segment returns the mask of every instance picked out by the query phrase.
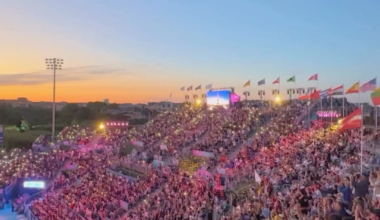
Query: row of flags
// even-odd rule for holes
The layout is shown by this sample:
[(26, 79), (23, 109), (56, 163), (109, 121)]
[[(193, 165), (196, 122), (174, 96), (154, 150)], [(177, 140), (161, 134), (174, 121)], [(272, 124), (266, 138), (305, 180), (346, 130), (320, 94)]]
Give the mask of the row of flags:
[[(313, 74), (311, 77), (309, 77), (308, 81), (317, 81), (318, 79), (318, 73)], [(287, 82), (296, 82), (296, 76), (294, 76), (290, 77), (290, 78), (285, 81)], [(263, 79), (257, 82), (258, 86), (265, 85), (266, 83), (265, 79)], [(280, 84), (280, 77), (279, 77), (271, 84)], [(250, 86), (251, 84), (250, 80), (249, 80), (242, 86), (245, 87)]]
[[(377, 85), (377, 77), (360, 86), (360, 82), (356, 82), (355, 84), (345, 91), (344, 90), (344, 85), (340, 85), (336, 87), (321, 91), (314, 91), (313, 93), (304, 95), (297, 98), (301, 100), (308, 99), (318, 99), (330, 96), (349, 94), (356, 93), (362, 93), (372, 91), (371, 96), (374, 106), (380, 105), (380, 88), (376, 89)], [(360, 107), (354, 111), (344, 118), (342, 119), (341, 124), (339, 130), (343, 131), (348, 129), (361, 128), (363, 124), (363, 115), (362, 108)], [(317, 75), (315, 78), (317, 79)]]
[[(357, 93), (362, 93), (370, 91), (378, 91), (376, 90), (377, 84), (377, 78), (375, 78), (360, 86), (359, 82), (356, 82), (355, 84), (345, 91), (344, 90), (344, 86), (343, 84), (336, 87), (327, 89), (322, 91), (316, 91), (312, 94), (307, 94), (303, 96), (300, 96), (299, 99), (313, 99), (317, 97), (317, 99), (320, 98), (325, 98), (328, 96), (332, 96)], [(376, 101), (379, 105), (380, 103), (380, 89), (379, 91), (373, 94), (373, 98), (372, 99)], [(315, 94), (318, 93), (320, 94)]]
[[(359, 82), (357, 82), (352, 86), (344, 93), (343, 90), (343, 85), (334, 88), (330, 88), (330, 91), (330, 92), (334, 93), (341, 95), (346, 94), (357, 93), (362, 92), (362, 93), (375, 90), (377, 85), (377, 77), (373, 79), (369, 81), (370, 82), (364, 83), (361, 87)], [(309, 77), (308, 81), (318, 81), (318, 73), (316, 73)], [(263, 79), (257, 82), (258, 86), (265, 85), (266, 83), (265, 79)], [(286, 80), (286, 82), (296, 82), (296, 78), (297, 77), (293, 76), (292, 77)], [(271, 84), (279, 84), (280, 82), (280, 77), (279, 77)], [(250, 86), (251, 84), (250, 80), (249, 80), (242, 86), (245, 87)], [(329, 92), (329, 91), (325, 91), (328, 92)]]
[[(180, 91), (186, 91), (184, 90), (188, 91), (192, 91), (193, 90), (193, 86), (188, 86), (190, 87), (185, 88), (185, 86), (184, 86), (180, 88)], [(208, 89), (212, 89), (212, 84), (209, 84), (205, 86), (206, 91)], [(202, 86), (200, 85), (196, 87), (195, 86), (194, 90), (201, 90), (202, 88)]]

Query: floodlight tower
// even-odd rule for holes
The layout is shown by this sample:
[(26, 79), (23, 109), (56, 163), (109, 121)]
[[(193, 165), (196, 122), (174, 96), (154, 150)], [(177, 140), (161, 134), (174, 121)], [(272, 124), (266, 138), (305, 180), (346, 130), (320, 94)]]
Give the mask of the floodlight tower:
[(62, 68), (63, 63), (63, 59), (53, 58), (48, 58), (50, 59), (45, 59), (46, 63), (47, 69), (52, 70), (53, 70), (53, 96), (52, 115), (52, 140), (53, 144), (55, 140), (55, 118), (56, 110), (55, 96), (56, 74), (56, 70), (61, 70)]

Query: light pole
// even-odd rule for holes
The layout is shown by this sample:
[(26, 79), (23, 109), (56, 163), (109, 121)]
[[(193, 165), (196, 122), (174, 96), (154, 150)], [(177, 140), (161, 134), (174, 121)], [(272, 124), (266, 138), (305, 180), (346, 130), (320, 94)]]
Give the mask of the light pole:
[(52, 115), (52, 141), (54, 144), (55, 140), (55, 112), (56, 114), (55, 107), (56, 109), (55, 100), (55, 93), (56, 75), (56, 70), (61, 70), (63, 63), (63, 59), (51, 58), (49, 59), (45, 59), (46, 63), (47, 69), (52, 70), (53, 70), (53, 96)]

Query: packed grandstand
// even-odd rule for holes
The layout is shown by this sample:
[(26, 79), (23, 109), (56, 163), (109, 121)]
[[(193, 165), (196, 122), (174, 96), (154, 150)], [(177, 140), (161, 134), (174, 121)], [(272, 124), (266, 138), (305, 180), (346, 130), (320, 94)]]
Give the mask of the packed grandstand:
[[(371, 153), (360, 149), (361, 132), (357, 129), (340, 130), (335, 124), (326, 125), (320, 120), (306, 121), (309, 108), (304, 102), (294, 101), (261, 108), (237, 106), (221, 111), (210, 111), (200, 106), (185, 104), (179, 108), (159, 115), (144, 125), (127, 130), (109, 129), (98, 131), (75, 126), (67, 128), (60, 133), (58, 140), (66, 145), (84, 146), (87, 150), (75, 147), (65, 150), (54, 149), (50, 152), (14, 150), (1, 158), (0, 181), (4, 189), (2, 203), (11, 198), (16, 211), (34, 220), (77, 220), (81, 219), (94, 220), (116, 219), (121, 220), (186, 220), (221, 219), (225, 220), (250, 219), (271, 219), (275, 220), (296, 219), (379, 219), (380, 172)], [(18, 185), (25, 180), (45, 180), (46, 187), (32, 196), (17, 189)], [(366, 131), (363, 139), (370, 144), (377, 140), (379, 133)], [(360, 173), (361, 155), (365, 160), (365, 169)], [(120, 153), (130, 146), (132, 150), (126, 154)]]

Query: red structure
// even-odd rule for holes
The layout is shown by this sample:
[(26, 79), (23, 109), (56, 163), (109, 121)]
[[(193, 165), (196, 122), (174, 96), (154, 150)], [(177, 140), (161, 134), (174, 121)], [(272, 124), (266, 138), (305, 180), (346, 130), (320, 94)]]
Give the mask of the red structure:
[(128, 127), (129, 123), (126, 121), (110, 121), (112, 122), (107, 122), (104, 124), (108, 127), (113, 127), (124, 128)]

